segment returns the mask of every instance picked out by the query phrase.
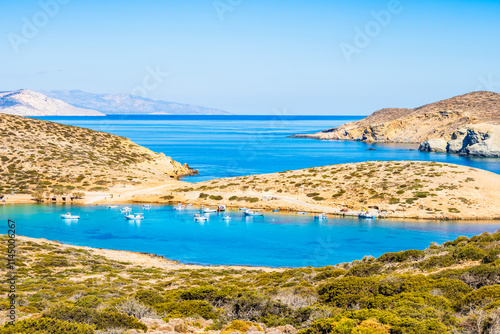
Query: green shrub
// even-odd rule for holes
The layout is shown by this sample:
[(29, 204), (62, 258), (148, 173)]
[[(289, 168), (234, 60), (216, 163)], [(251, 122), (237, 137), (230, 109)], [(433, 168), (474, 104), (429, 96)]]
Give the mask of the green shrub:
[(89, 296), (85, 296), (80, 298), (76, 301), (75, 306), (77, 306), (87, 308), (95, 308), (101, 303), (101, 299), (96, 296), (90, 295)]
[(193, 316), (198, 315), (206, 319), (215, 319), (219, 316), (213, 308), (208, 302), (204, 301), (190, 300), (180, 302), (169, 302), (161, 304), (155, 306), (158, 311), (167, 313), (166, 321), (171, 318), (184, 318)]
[(346, 274), (346, 276), (368, 277), (374, 275), (376, 275), (380, 273), (382, 269), (382, 265), (381, 265), (377, 263), (362, 263), (352, 267)]
[(327, 303), (333, 306), (344, 308), (357, 304), (362, 300), (373, 296), (377, 281), (372, 278), (348, 277), (342, 277), (330, 283), (327, 283), (319, 286), (318, 291), (319, 300), (324, 303)]
[(166, 302), (166, 299), (156, 291), (152, 290), (141, 290), (143, 291), (138, 291), (135, 295), (135, 299), (142, 303), (147, 305), (152, 306)]
[(0, 334), (94, 334), (95, 332), (91, 326), (84, 324), (77, 324), (55, 319), (43, 318), (39, 319), (25, 319), (16, 321), (14, 325), (4, 325), (6, 326), (0, 329)]
[(209, 196), (209, 194), (201, 193), (200, 192), (199, 198), (203, 199), (207, 199)]
[(57, 319), (69, 322), (83, 323), (95, 325), (97, 329), (120, 328), (147, 330), (147, 326), (141, 323), (135, 318), (129, 316), (112, 310), (98, 310), (80, 307), (58, 306), (49, 310), (42, 315), (45, 318)]
[(422, 258), (425, 256), (425, 252), (420, 250), (409, 250), (405, 251), (401, 251), (396, 253), (386, 253), (381, 256), (377, 259), (377, 261), (385, 263), (392, 263), (396, 262), (399, 263), (404, 262), (408, 260), (417, 260)]
[(211, 195), (210, 197), (209, 195), (209, 199), (213, 200), (217, 200), (218, 201), (223, 199), (223, 196), (217, 195)]
[(481, 249), (471, 245), (466, 246), (458, 249), (454, 252), (453, 256), (459, 260), (480, 260), (484, 258), (487, 255), (486, 252)]

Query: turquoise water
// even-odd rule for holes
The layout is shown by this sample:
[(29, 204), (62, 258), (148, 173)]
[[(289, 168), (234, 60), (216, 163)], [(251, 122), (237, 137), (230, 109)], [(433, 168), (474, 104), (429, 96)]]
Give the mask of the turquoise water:
[[(219, 214), (211, 214), (209, 222), (202, 224), (193, 221), (193, 214), (200, 212), (195, 208), (180, 212), (174, 211), (172, 206), (157, 205), (145, 212), (145, 220), (139, 223), (125, 220), (119, 209), (109, 209), (105, 206), (36, 205), (0, 205), (0, 220), (13, 219), (17, 224), (16, 234), (61, 241), (68, 244), (153, 253), (186, 263), (205, 264), (266, 266), (281, 267), (322, 266), (360, 259), (366, 255), (379, 256), (385, 252), (412, 249), (424, 249), (433, 241), (440, 243), (464, 235), (470, 236), (487, 231), (494, 232), (499, 226), (498, 222), (468, 222), (464, 223), (448, 222), (382, 220), (367, 220), (335, 218), (319, 222), (309, 216), (268, 213), (263, 217), (243, 217), (240, 211), (227, 212), (233, 219), (226, 223)], [(79, 221), (64, 221), (59, 216), (69, 211), (82, 217)], [(133, 206), (133, 213), (144, 211), (141, 206)]]
[[(251, 174), (265, 173), (343, 163), (360, 162), (370, 160), (428, 160), (459, 164), (489, 170), (500, 174), (500, 163), (498, 159), (471, 158), (443, 154), (418, 152), (416, 145), (387, 144), (369, 144), (357, 142), (321, 141), (309, 139), (299, 139), (286, 137), (294, 134), (313, 133), (362, 118), (343, 116), (162, 116), (115, 116), (102, 117), (43, 117), (49, 120), (111, 133), (130, 138), (135, 142), (158, 152), (162, 152), (176, 160), (199, 170), (200, 175), (186, 178), (183, 180), (193, 182), (223, 177), (239, 176)], [(372, 147), (377, 151), (366, 151)]]
[[(386, 252), (413, 248), (424, 249), (433, 241), (442, 242), (463, 235), (471, 236), (486, 231), (494, 232), (499, 226), (498, 222), (446, 222), (387, 220), (366, 221), (356, 219), (332, 218), (327, 221), (315, 222), (312, 216), (287, 215), (267, 213), (265, 217), (243, 218), (241, 212), (229, 212), (233, 219), (226, 223), (215, 213), (208, 223), (200, 224), (193, 221), (195, 209), (179, 213), (170, 206), (155, 206), (145, 214), (145, 220), (140, 223), (126, 221), (118, 210), (100, 206), (74, 207), (58, 205), (7, 205), (0, 207), (0, 220), (13, 219), (18, 223), (17, 234), (59, 241), (76, 245), (154, 253), (186, 263), (207, 264), (268, 266), (280, 267), (321, 266), (359, 259), (366, 255), (378, 256)], [(108, 116), (106, 117), (44, 117), (50, 120), (112, 133), (130, 138), (136, 143), (165, 154), (200, 171), (200, 175), (183, 179), (193, 182), (222, 177), (274, 172), (325, 165), (373, 160), (430, 160), (460, 164), (489, 170), (500, 174), (500, 164), (495, 159), (471, 159), (450, 155), (418, 152), (415, 145), (368, 144), (356, 142), (338, 142), (287, 138), (296, 133), (312, 133), (358, 119), (353, 117), (211, 116)], [(68, 211), (80, 214), (82, 218), (76, 222), (62, 221), (59, 215)], [(142, 206), (135, 206), (134, 212), (142, 212)]]

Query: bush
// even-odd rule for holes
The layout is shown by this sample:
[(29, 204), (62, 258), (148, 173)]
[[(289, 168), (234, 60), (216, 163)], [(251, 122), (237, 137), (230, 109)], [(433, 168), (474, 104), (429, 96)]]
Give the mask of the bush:
[(134, 329), (139, 329), (147, 331), (147, 326), (141, 323), (136, 319), (127, 315), (111, 310), (100, 310), (98, 311), (94, 309), (79, 307), (59, 306), (59, 307), (51, 309), (42, 315), (44, 318), (48, 318), (66, 321), (69, 322), (83, 323), (95, 325), (97, 329), (119, 328)]
[(185, 318), (197, 315), (202, 317), (205, 319), (217, 319), (218, 315), (213, 308), (208, 302), (204, 301), (190, 300), (179, 302), (170, 302), (156, 305), (157, 310), (161, 312), (166, 312), (168, 315), (164, 320), (168, 322), (168, 319), (173, 318)]
[(377, 263), (362, 263), (360, 264), (355, 266), (350, 269), (346, 274), (346, 276), (368, 277), (374, 275), (378, 274), (380, 273), (382, 269), (382, 265), (381, 265)]
[(209, 196), (209, 194), (201, 193), (200, 192), (199, 198), (203, 199), (207, 199)]
[(209, 199), (213, 200), (217, 200), (218, 201), (223, 199), (223, 197), (219, 195), (212, 195), (208, 197), (210, 198)]
[(373, 296), (377, 281), (372, 278), (348, 277), (343, 277), (332, 282), (321, 285), (318, 289), (319, 301), (338, 307), (345, 308), (356, 305), (362, 300)]
[(409, 250), (405, 251), (401, 251), (396, 253), (386, 253), (381, 256), (377, 259), (377, 261), (385, 263), (392, 263), (396, 262), (399, 263), (404, 262), (408, 260), (417, 260), (422, 258), (425, 256), (425, 252), (420, 250)]
[(221, 334), (227, 334), (235, 332), (244, 333), (245, 333), (252, 327), (256, 327), (258, 331), (262, 331), (262, 328), (258, 325), (248, 321), (234, 320), (229, 325), (225, 327)]
[(484, 258), (487, 255), (486, 252), (481, 249), (471, 245), (466, 246), (458, 249), (454, 252), (453, 256), (459, 260), (480, 260)]
[(40, 319), (26, 319), (17, 321), (14, 325), (7, 325), (0, 329), (0, 334), (94, 334), (95, 332), (91, 326), (84, 324), (77, 324), (55, 319), (42, 318)]
[(85, 296), (80, 298), (76, 301), (75, 306), (87, 308), (95, 308), (101, 303), (101, 299), (96, 296), (88, 295), (90, 296)]

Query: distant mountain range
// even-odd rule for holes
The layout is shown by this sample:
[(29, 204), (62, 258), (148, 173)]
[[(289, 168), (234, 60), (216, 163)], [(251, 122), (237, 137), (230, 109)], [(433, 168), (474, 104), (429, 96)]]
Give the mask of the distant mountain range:
[(58, 90), (54, 91), (43, 91), (44, 94), (52, 98), (64, 101), (76, 107), (95, 110), (99, 111), (105, 114), (129, 114), (158, 115), (164, 114), (181, 115), (227, 115), (231, 113), (222, 110), (187, 104), (176, 103), (158, 100), (149, 99), (127, 94), (95, 94), (86, 92), (79, 90)]
[(102, 113), (88, 108), (79, 108), (62, 101), (48, 97), (44, 94), (25, 89), (7, 92), (0, 92), (0, 113), (23, 116), (106, 116)]

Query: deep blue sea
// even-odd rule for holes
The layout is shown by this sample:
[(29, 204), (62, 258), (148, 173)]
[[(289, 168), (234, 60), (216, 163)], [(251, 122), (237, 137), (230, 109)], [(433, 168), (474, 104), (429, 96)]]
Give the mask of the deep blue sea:
[[(199, 170), (200, 175), (186, 178), (185, 181), (196, 182), (215, 178), (274, 172), (342, 163), (360, 162), (370, 160), (428, 160), (460, 164), (500, 173), (500, 163), (497, 159), (469, 158), (438, 153), (430, 153), (418, 152), (418, 145), (384, 144), (369, 144), (358, 142), (332, 141), (323, 141), (308, 139), (287, 138), (291, 135), (317, 132), (363, 118), (348, 116), (164, 116), (125, 116), (116, 115), (103, 117), (45, 117), (41, 118), (61, 123), (88, 128), (127, 137), (136, 143), (165, 154), (182, 163), (188, 163), (191, 167)], [(377, 151), (366, 151), (372, 147)]]
[[(87, 246), (154, 253), (186, 263), (268, 266), (280, 267), (321, 266), (359, 259), (366, 255), (378, 256), (386, 252), (415, 248), (424, 250), (432, 241), (440, 243), (464, 235), (470, 236), (487, 231), (493, 232), (500, 227), (500, 222), (449, 222), (384, 220), (368, 221), (350, 218), (331, 218), (325, 222), (314, 221), (312, 216), (288, 215), (268, 213), (263, 217), (245, 218), (237, 211), (228, 213), (234, 218), (229, 222), (224, 221), (216, 214), (205, 224), (195, 223), (193, 219), (196, 209), (176, 213), (171, 206), (155, 206), (145, 213), (145, 220), (140, 223), (126, 221), (117, 209), (109, 209), (104, 206), (24, 205), (0, 205), (0, 220), (12, 219), (17, 222), (17, 234)], [(274, 172), (325, 165), (372, 160), (429, 160), (460, 164), (500, 173), (500, 163), (493, 159), (472, 159), (450, 155), (418, 152), (415, 145), (368, 144), (356, 142), (338, 142), (288, 138), (289, 135), (315, 132), (337, 126), (361, 117), (266, 116), (108, 116), (104, 117), (43, 117), (49, 120), (112, 133), (130, 138), (135, 142), (158, 152), (162, 152), (178, 161), (200, 170), (200, 175), (183, 179), (192, 182), (222, 177)], [(62, 221), (59, 215), (68, 211), (82, 216), (79, 222)], [(142, 206), (134, 206), (134, 212), (142, 212)]]

